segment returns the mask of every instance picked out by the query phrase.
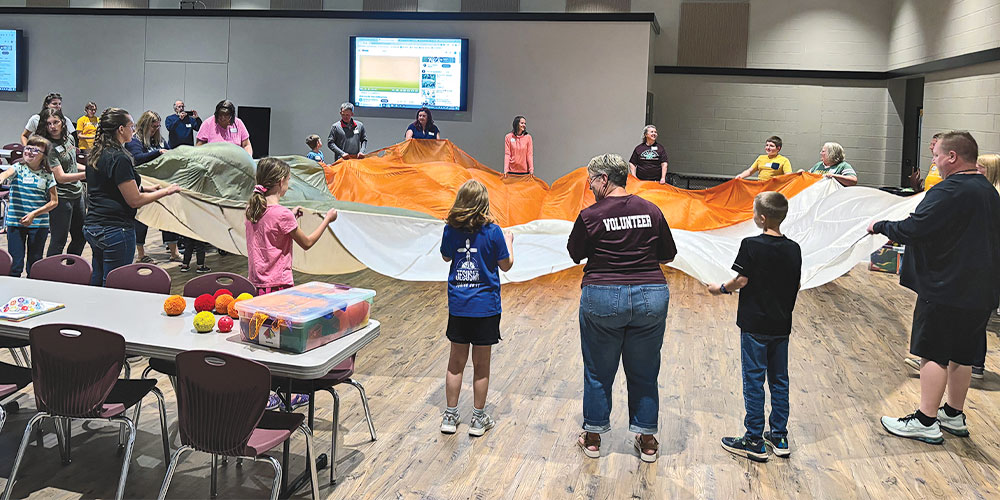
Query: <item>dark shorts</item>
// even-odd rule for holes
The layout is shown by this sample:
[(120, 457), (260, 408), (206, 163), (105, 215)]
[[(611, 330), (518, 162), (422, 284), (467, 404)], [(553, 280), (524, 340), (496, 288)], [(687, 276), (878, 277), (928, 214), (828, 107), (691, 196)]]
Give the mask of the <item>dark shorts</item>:
[(492, 316), (484, 317), (465, 317), (449, 315), (446, 335), (450, 341), (458, 344), (491, 345), (497, 344), (501, 340), (500, 333), (500, 314)]
[(981, 344), (992, 310), (988, 309), (981, 310), (961, 308), (933, 303), (918, 297), (914, 311), (910, 347), (910, 352), (915, 355), (935, 362), (941, 365), (947, 365), (950, 361), (960, 365), (972, 366), (981, 355)]

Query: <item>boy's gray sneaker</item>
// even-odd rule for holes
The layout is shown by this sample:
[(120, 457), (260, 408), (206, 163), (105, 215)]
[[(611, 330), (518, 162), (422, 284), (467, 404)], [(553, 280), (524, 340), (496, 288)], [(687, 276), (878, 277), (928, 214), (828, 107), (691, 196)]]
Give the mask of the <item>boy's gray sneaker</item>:
[(938, 411), (937, 416), (938, 422), (941, 429), (950, 433), (956, 436), (965, 437), (969, 436), (969, 432), (966, 423), (966, 417), (964, 412), (954, 417), (949, 417), (942, 406)]
[(914, 413), (900, 418), (895, 418), (884, 415), (881, 419), (881, 424), (889, 433), (898, 436), (917, 440), (932, 444), (942, 444), (944, 440), (939, 422), (935, 421), (931, 426), (925, 426), (919, 421)]
[(911, 368), (919, 372), (921, 368), (921, 358), (917, 357), (918, 358), (912, 358), (908, 357), (904, 359), (904, 363)]
[(984, 378), (984, 367), (981, 367), (973, 366), (971, 372), (971, 377), (974, 379), (980, 380)]
[(442, 422), (440, 428), (440, 432), (447, 434), (452, 434), (457, 431), (457, 427), (460, 421), (460, 417), (458, 413), (453, 413), (446, 411), (442, 418)]
[(479, 416), (473, 415), (470, 423), (469, 435), (474, 436), (481, 436), (485, 434), (485, 432), (491, 429), (495, 426), (495, 422), (489, 415), (484, 412), (481, 417)]

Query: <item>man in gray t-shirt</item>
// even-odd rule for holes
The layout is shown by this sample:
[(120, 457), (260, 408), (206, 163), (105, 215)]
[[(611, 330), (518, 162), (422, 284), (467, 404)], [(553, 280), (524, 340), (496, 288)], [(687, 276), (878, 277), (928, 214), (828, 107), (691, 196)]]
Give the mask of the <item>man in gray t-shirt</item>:
[(359, 121), (353, 120), (353, 111), (354, 107), (352, 103), (346, 102), (340, 105), (341, 120), (333, 124), (328, 139), (328, 147), (335, 153), (334, 161), (343, 157), (349, 159), (358, 158), (364, 158), (366, 152), (367, 142), (364, 125)]

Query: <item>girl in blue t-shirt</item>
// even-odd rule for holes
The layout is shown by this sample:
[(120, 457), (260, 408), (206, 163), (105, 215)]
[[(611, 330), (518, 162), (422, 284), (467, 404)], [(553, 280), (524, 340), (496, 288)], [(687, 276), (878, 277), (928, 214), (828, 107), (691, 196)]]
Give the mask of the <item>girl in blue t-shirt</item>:
[(501, 307), (499, 270), (507, 271), (514, 265), (510, 252), (513, 236), (494, 223), (490, 214), (488, 193), (484, 185), (475, 180), (469, 180), (460, 187), (455, 202), (448, 215), (440, 250), (444, 260), (451, 263), (448, 282), (449, 317), (446, 336), (452, 342), (446, 380), (446, 394), (447, 406), (440, 429), (445, 434), (455, 433), (460, 419), (457, 407), (465, 368), (472, 344), (474, 406), (469, 432), (473, 436), (481, 436), (496, 424), (484, 411), (489, 381), (491, 346), (499, 342)]
[(48, 213), (58, 205), (57, 184), (51, 172), (48, 168), (47, 155), (52, 146), (49, 140), (37, 135), (32, 135), (24, 148), (22, 160), (0, 173), (0, 183), (12, 177), (8, 206), (5, 218), (7, 232), (8, 248), (12, 261), (10, 276), (20, 277), (26, 266), (29, 277), (31, 266), (42, 257), (49, 229), (49, 218)]

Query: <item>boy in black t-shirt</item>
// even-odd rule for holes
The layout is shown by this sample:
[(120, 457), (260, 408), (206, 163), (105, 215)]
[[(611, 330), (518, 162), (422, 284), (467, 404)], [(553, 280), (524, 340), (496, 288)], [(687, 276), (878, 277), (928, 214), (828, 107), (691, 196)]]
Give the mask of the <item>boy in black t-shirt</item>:
[[(798, 244), (781, 234), (780, 225), (788, 211), (788, 200), (778, 192), (763, 192), (754, 199), (754, 222), (765, 231), (759, 236), (744, 238), (732, 268), (739, 274), (725, 283), (707, 286), (712, 295), (729, 294), (740, 288), (737, 323), (741, 331), (743, 389), (746, 411), (744, 436), (722, 438), (722, 445), (727, 451), (760, 462), (767, 462), (769, 446), (778, 457), (787, 457), (791, 454), (787, 438), (787, 424), (789, 413), (788, 344), (792, 321), (792, 313), (800, 284), (801, 266), (801, 251)], [(764, 432), (764, 381), (768, 381), (772, 409), (769, 420), (770, 432)]]

